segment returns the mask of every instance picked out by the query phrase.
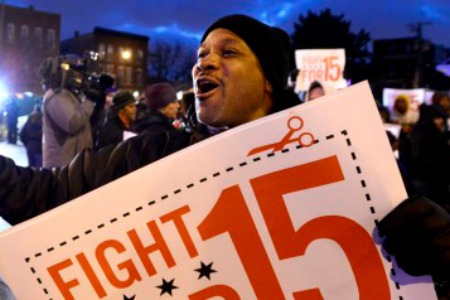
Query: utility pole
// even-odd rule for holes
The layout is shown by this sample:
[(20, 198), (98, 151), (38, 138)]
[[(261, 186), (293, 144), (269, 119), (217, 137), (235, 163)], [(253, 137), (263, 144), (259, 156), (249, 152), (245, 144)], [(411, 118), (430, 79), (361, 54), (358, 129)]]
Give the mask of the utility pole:
[(4, 49), (4, 40), (3, 35), (4, 29), (4, 25), (5, 5), (5, 0), (1, 0), (0, 7), (0, 72), (3, 73)]
[(416, 34), (416, 42), (415, 47), (417, 55), (417, 62), (415, 74), (413, 82), (413, 87), (415, 88), (419, 88), (422, 86), (423, 56), (423, 52), (425, 51), (424, 47), (423, 36), (423, 26), (430, 25), (433, 23), (429, 22), (423, 22), (419, 21), (415, 23), (408, 24), (409, 29)]
[(0, 9), (0, 50), (2, 50), (3, 42), (3, 38), (4, 24), (5, 6), (5, 0), (1, 0)]
[(416, 38), (420, 40), (422, 39), (423, 35), (423, 26), (430, 25), (433, 23), (429, 22), (423, 22), (419, 21), (419, 22), (408, 24), (408, 26), (412, 32), (416, 33)]

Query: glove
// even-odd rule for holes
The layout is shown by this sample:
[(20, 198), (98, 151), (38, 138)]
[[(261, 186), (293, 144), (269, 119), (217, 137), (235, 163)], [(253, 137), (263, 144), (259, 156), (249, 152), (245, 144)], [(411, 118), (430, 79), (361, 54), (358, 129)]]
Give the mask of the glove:
[(432, 275), (436, 282), (446, 283), (450, 282), (450, 214), (440, 206), (428, 199), (420, 196), (416, 196), (407, 199), (399, 205), (385, 217), (380, 221), (378, 227), (380, 235), (385, 237), (382, 245), (385, 250), (395, 258), (399, 267), (409, 274), (414, 276), (427, 275)]

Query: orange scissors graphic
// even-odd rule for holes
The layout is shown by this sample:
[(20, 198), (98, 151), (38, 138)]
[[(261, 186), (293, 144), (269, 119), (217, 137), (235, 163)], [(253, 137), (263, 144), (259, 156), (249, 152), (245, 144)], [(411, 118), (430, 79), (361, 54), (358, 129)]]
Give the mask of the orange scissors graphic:
[(314, 144), (315, 139), (312, 133), (308, 132), (304, 132), (297, 136), (298, 137), (293, 137), (294, 133), (301, 130), (304, 126), (304, 122), (302, 118), (298, 116), (293, 116), (288, 119), (287, 126), (289, 129), (288, 133), (278, 142), (258, 147), (254, 148), (255, 149), (250, 150), (247, 156), (253, 155), (268, 150), (272, 150), (273, 152), (282, 150), (287, 144), (298, 142), (299, 145), (303, 147), (308, 147)]

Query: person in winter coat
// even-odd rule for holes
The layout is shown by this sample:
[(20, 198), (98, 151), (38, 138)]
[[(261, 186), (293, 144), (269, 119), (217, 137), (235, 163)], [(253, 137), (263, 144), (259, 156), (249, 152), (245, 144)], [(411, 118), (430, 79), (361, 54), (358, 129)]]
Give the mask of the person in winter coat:
[(43, 111), (43, 166), (49, 169), (55, 167), (61, 167), (68, 164), (78, 153), (87, 148), (93, 148), (92, 135), (90, 121), (90, 117), (94, 110), (94, 103), (80, 98), (81, 97), (66, 89), (56, 90), (50, 89), (44, 94)]
[(34, 109), (27, 119), (19, 134), (20, 138), (26, 149), (29, 166), (34, 167), (42, 167), (42, 141), (43, 137), (42, 130), (42, 120), (43, 118), (40, 106), (39, 105), (35, 105)]
[(39, 68), (38, 73), (42, 80), (42, 84), (45, 91), (43, 102), (43, 167), (48, 169), (65, 166), (81, 151), (93, 147), (93, 140), (90, 119), (102, 108), (104, 101), (104, 97), (101, 92), (93, 89), (85, 90), (86, 75), (81, 69), (79, 58), (62, 56), (62, 57), (45, 59)]
[(413, 129), (410, 136), (412, 148), (412, 175), (416, 185), (419, 189), (420, 194), (427, 197), (450, 210), (450, 194), (449, 190), (450, 182), (450, 135), (447, 126), (447, 116), (445, 112), (435, 105), (430, 105), (422, 104), (420, 107), (420, 117)]
[(148, 110), (136, 125), (136, 131), (141, 132), (145, 131), (150, 132), (164, 132), (172, 130), (175, 130), (173, 123), (179, 116), (180, 105), (174, 88), (169, 83), (163, 82), (149, 85), (146, 89), (145, 94)]
[(110, 145), (116, 145), (124, 140), (124, 131), (133, 131), (132, 127), (136, 117), (136, 101), (132, 93), (124, 90), (125, 91), (119, 91), (114, 95), (110, 109), (107, 115), (105, 123), (97, 131), (95, 148), (98, 149)]
[[(217, 128), (234, 127), (298, 104), (298, 97), (285, 90), (288, 74), (290, 43), (287, 33), (277, 28), (271, 27), (245, 15), (231, 15), (217, 21), (206, 31), (198, 52), (198, 59), (192, 71), (195, 95), (196, 119), (202, 123)], [(18, 167), (12, 160), (0, 156), (0, 215), (11, 224), (17, 224), (64, 203), (183, 148), (206, 137), (197, 134), (194, 127), (192, 130), (172, 131), (160, 134), (144, 133), (118, 144), (101, 148), (97, 151), (86, 149), (78, 154), (68, 165), (50, 170), (36, 170)], [(229, 50), (232, 41), (235, 50)]]

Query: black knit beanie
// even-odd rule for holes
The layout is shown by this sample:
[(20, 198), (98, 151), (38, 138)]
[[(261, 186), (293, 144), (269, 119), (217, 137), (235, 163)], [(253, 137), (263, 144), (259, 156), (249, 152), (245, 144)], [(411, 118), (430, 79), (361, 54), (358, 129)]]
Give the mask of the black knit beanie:
[(133, 103), (137, 103), (133, 95), (130, 91), (125, 90), (121, 90), (121, 91), (116, 92), (114, 96), (113, 97), (112, 104), (111, 108), (116, 111), (120, 110), (121, 109), (129, 104)]
[(211, 31), (218, 28), (228, 29), (240, 37), (249, 47), (254, 53), (258, 59), (261, 65), (265, 75), (271, 84), (275, 94), (279, 93), (285, 89), (289, 73), (290, 38), (286, 32), (278, 28), (269, 26), (249, 16), (238, 14), (223, 17), (214, 22), (205, 32), (201, 40), (203, 42)]

